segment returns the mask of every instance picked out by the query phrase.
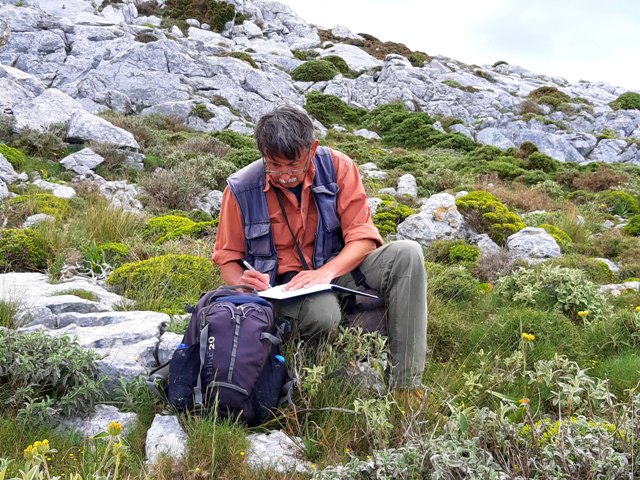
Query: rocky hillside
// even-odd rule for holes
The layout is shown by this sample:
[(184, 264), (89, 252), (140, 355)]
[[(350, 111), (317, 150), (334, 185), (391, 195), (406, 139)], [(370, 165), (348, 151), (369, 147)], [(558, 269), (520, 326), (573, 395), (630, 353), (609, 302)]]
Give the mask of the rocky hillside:
[[(219, 131), (226, 128), (246, 134), (260, 116), (282, 102), (305, 106), (305, 95), (313, 90), (336, 96), (351, 106), (368, 109), (391, 102), (402, 102), (411, 110), (426, 112), (441, 120), (449, 132), (458, 132), (480, 143), (506, 148), (529, 141), (557, 160), (581, 163), (593, 161), (639, 163), (640, 110), (613, 109), (611, 105), (625, 90), (603, 83), (569, 83), (564, 78), (539, 75), (503, 62), (479, 66), (411, 51), (401, 44), (383, 43), (368, 35), (356, 35), (343, 27), (322, 31), (304, 21), (286, 5), (268, 1), (231, 1), (235, 8), (215, 15), (207, 11), (180, 11), (177, 1), (169, 2), (164, 11), (153, 1), (119, 2), (23, 0), (6, 2), (0, 6), (0, 17), (8, 26), (6, 45), (0, 51), (0, 108), (15, 121), (15, 129), (42, 128), (50, 122), (67, 124), (67, 138), (82, 141), (108, 135), (112, 142), (136, 151), (139, 147), (133, 139), (97, 122), (91, 115), (108, 109), (125, 114), (161, 113), (181, 117), (190, 127), (204, 131)], [(347, 62), (344, 71), (291, 74), (306, 60), (337, 56)], [(200, 17), (184, 19), (188, 12)]]

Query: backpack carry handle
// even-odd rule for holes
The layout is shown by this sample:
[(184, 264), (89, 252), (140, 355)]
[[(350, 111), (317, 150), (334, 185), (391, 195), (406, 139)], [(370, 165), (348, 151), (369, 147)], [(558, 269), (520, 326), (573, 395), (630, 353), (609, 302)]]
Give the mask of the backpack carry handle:
[(252, 291), (248, 293), (253, 293), (257, 294), (258, 293), (256, 289), (251, 286), (242, 284), (237, 284), (239, 285), (222, 285), (218, 288), (224, 288), (237, 290), (246, 289)]

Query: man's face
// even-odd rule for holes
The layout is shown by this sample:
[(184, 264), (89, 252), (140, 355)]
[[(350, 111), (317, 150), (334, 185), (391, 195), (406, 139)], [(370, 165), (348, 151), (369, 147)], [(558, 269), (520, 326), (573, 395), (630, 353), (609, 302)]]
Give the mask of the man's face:
[(294, 187), (302, 183), (310, 164), (311, 160), (315, 154), (318, 143), (316, 140), (307, 150), (302, 150), (295, 160), (290, 160), (277, 157), (264, 158), (264, 165), (265, 173), (273, 182), (278, 183), (288, 188)]

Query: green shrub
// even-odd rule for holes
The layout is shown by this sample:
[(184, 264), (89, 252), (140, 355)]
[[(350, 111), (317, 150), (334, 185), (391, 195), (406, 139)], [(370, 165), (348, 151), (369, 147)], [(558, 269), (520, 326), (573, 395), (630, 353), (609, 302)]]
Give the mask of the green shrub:
[(640, 94), (635, 92), (627, 92), (622, 94), (615, 100), (609, 104), (614, 110), (640, 110)]
[(569, 235), (556, 226), (551, 224), (543, 223), (537, 227), (542, 228), (554, 238), (564, 253), (573, 245), (573, 242)]
[(17, 271), (44, 271), (47, 266), (47, 261), (50, 254), (50, 249), (40, 234), (31, 229), (0, 229), (0, 272)]
[(234, 164), (238, 169), (242, 168), (259, 159), (262, 157), (261, 153), (255, 148), (243, 148), (234, 150), (223, 158), (225, 160)]
[(626, 192), (618, 190), (615, 190), (606, 192), (602, 198), (603, 203), (606, 205), (610, 213), (616, 214), (621, 216), (634, 215), (640, 213), (640, 206), (636, 198)]
[(408, 55), (408, 59), (413, 67), (419, 68), (423, 66), (424, 62), (428, 62), (432, 59), (425, 52), (415, 51)]
[[(409, 118), (411, 114), (402, 103), (390, 103), (374, 108), (363, 116), (362, 123), (363, 127), (376, 132), (382, 136), (383, 135), (391, 131), (391, 129), (403, 122), (405, 119)], [(429, 122), (431, 125), (433, 122)]]
[(527, 158), (525, 164), (526, 168), (530, 170), (541, 170), (547, 173), (555, 172), (558, 168), (559, 163), (551, 157), (541, 152), (536, 151), (530, 154)]
[(230, 52), (224, 52), (217, 55), (219, 56), (226, 57), (230, 57), (238, 59), (247, 63), (254, 68), (258, 70), (258, 65), (252, 57), (248, 53), (239, 51), (234, 51)]
[(4, 327), (10, 329), (16, 328), (15, 324), (21, 305), (19, 300), (9, 299), (11, 300), (4, 300), (0, 299), (0, 328)]
[(608, 358), (603, 359), (596, 365), (595, 372), (596, 376), (603, 379), (607, 379), (613, 393), (623, 398), (625, 391), (634, 389), (640, 380), (640, 356), (634, 351)]
[(131, 249), (127, 244), (116, 242), (107, 242), (96, 245), (97, 253), (100, 255), (104, 262), (114, 266), (118, 266), (127, 261), (127, 260), (131, 254)]
[(508, 236), (521, 230), (525, 225), (516, 213), (509, 211), (506, 206), (490, 193), (485, 191), (474, 191), (456, 199), (456, 206), (469, 224), (480, 233), (486, 233), (495, 241), (499, 244), (504, 245)]
[(640, 215), (635, 215), (629, 218), (628, 224), (624, 226), (622, 230), (626, 233), (630, 235), (636, 236), (640, 236)]
[(585, 275), (588, 280), (597, 284), (610, 284), (618, 281), (617, 277), (605, 263), (597, 259), (578, 254), (571, 254), (545, 261), (547, 264), (560, 266), (573, 269), (581, 270)]
[(524, 169), (515, 164), (516, 159), (512, 157), (505, 157), (503, 156), (494, 161), (488, 161), (477, 166), (473, 171), (478, 174), (495, 173), (501, 178), (507, 180), (512, 180), (527, 173)]
[(602, 295), (598, 293), (598, 286), (587, 279), (586, 275), (580, 270), (551, 265), (545, 263), (535, 268), (522, 268), (499, 280), (496, 285), (496, 293), (506, 301), (519, 303), (527, 306), (545, 309), (557, 309), (568, 315), (572, 319), (578, 321), (578, 312), (589, 312), (583, 321), (588, 322), (592, 320), (604, 317), (608, 312), (608, 307)]
[(214, 133), (213, 137), (227, 145), (234, 148), (238, 149), (247, 148), (251, 148), (255, 149), (256, 147), (255, 139), (253, 137), (235, 132), (231, 130), (222, 130), (222, 131)]
[(378, 229), (382, 237), (384, 237), (389, 234), (395, 234), (396, 232), (397, 225), (406, 219), (410, 215), (415, 213), (413, 209), (396, 201), (393, 197), (388, 196), (384, 196), (383, 201), (377, 208), (376, 213), (373, 217), (374, 224)]
[(20, 419), (39, 424), (53, 425), (58, 424), (61, 416), (80, 415), (91, 412), (96, 401), (100, 400), (103, 393), (103, 380), (98, 377), (95, 353), (79, 346), (77, 341), (65, 336), (49, 336), (42, 332), (18, 333), (8, 330), (0, 330), (0, 403), (15, 408)]
[(184, 21), (185, 19), (194, 18), (203, 23), (208, 23), (215, 32), (221, 32), (227, 22), (234, 20), (235, 14), (235, 8), (233, 4), (229, 4), (223, 1), (210, 0), (204, 1), (182, 0), (166, 0), (164, 7), (164, 14), (166, 17)]
[(463, 240), (436, 240), (429, 245), (425, 253), (425, 259), (438, 263), (452, 264), (461, 263), (467, 265), (471, 265), (479, 258), (481, 253), (478, 247), (470, 244)]
[(339, 72), (334, 64), (325, 60), (309, 60), (297, 67), (291, 72), (291, 76), (294, 81), (314, 82), (327, 81), (333, 79)]
[(50, 124), (43, 131), (27, 128), (22, 130), (14, 142), (16, 147), (24, 151), (29, 155), (33, 155), (42, 159), (48, 159), (55, 160), (63, 157), (66, 145), (63, 140), (66, 134), (66, 126), (63, 122), (59, 124)]
[[(207, 162), (203, 166), (202, 175), (205, 185), (212, 190), (218, 190), (222, 191), (226, 186), (226, 180), (230, 175), (234, 173), (239, 169), (234, 162), (226, 158), (222, 159), (213, 159)], [(236, 161), (242, 160), (236, 156)], [(233, 161), (234, 156), (230, 157)]]
[(198, 222), (191, 225), (186, 225), (170, 231), (156, 241), (156, 244), (161, 244), (168, 241), (187, 237), (190, 238), (200, 238), (213, 233), (213, 229), (217, 224), (217, 219), (213, 221)]
[(205, 104), (197, 104), (193, 107), (192, 111), (192, 115), (193, 115), (201, 119), (206, 122), (215, 116), (214, 112), (209, 111)]
[(122, 265), (109, 276), (107, 283), (112, 286), (116, 287), (118, 291), (137, 302), (136, 308), (143, 306), (156, 311), (163, 311), (169, 313), (184, 313), (184, 307), (186, 303), (195, 304), (201, 294), (218, 286), (219, 280), (215, 269), (209, 260), (201, 257), (186, 255), (169, 254)]
[(194, 221), (185, 216), (167, 215), (152, 218), (147, 221), (143, 234), (146, 239), (156, 241), (160, 238), (179, 228), (186, 227), (191, 227), (196, 224)]
[(26, 161), (25, 155), (19, 150), (15, 148), (8, 146), (4, 144), (0, 144), (0, 154), (4, 156), (9, 162), (15, 170), (19, 171), (23, 169)]
[(470, 139), (464, 135), (457, 133), (453, 133), (451, 134), (447, 134), (445, 138), (434, 144), (434, 147), (444, 149), (451, 149), (466, 152), (472, 151), (477, 147), (477, 143)]
[(428, 285), (428, 295), (436, 297), (442, 301), (447, 302), (466, 302), (471, 301), (477, 298), (480, 292), (479, 283), (466, 268), (459, 266), (446, 266), (429, 262), (425, 262), (426, 267), (429, 280)]
[(466, 165), (474, 166), (480, 163), (493, 161), (498, 159), (499, 157), (504, 156), (504, 152), (499, 148), (492, 145), (483, 145), (475, 147), (475, 149), (465, 155), (463, 162)]
[(348, 74), (350, 71), (349, 65), (347, 63), (342, 57), (335, 55), (322, 56), (322, 60), (332, 63), (335, 66), (339, 73), (343, 74)]
[(70, 206), (67, 199), (60, 198), (50, 194), (35, 194), (31, 195), (20, 195), (8, 200), (8, 207), (15, 212), (19, 218), (23, 220), (29, 216), (40, 213), (51, 215), (57, 219), (63, 219), (68, 215)]
[(532, 91), (526, 98), (539, 104), (547, 104), (557, 109), (560, 105), (571, 101), (571, 97), (552, 86), (543, 86)]
[(408, 148), (424, 149), (436, 145), (447, 138), (447, 135), (435, 129), (432, 125), (434, 121), (428, 114), (421, 112), (417, 112), (411, 114), (396, 126), (392, 127), (390, 131), (382, 136), (383, 142), (387, 145)]
[(332, 95), (326, 95), (316, 91), (311, 91), (306, 98), (306, 109), (309, 114), (328, 127), (334, 124), (340, 124), (346, 126), (354, 127), (358, 125), (362, 117), (367, 111), (360, 108), (350, 108), (347, 104), (337, 97)]

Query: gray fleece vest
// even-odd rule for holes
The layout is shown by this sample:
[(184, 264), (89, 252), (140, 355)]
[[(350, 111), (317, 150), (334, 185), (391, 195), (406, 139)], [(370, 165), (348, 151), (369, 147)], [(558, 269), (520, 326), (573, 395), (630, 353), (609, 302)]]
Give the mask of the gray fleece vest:
[[(245, 259), (258, 271), (269, 274), (271, 284), (276, 285), (277, 253), (274, 242), (265, 192), (265, 177), (262, 158), (245, 167), (228, 178), (227, 182), (238, 203), (241, 211), (245, 241)], [(337, 212), (337, 200), (338, 188), (332, 156), (328, 148), (319, 146), (314, 157), (315, 174), (312, 186), (312, 195), (318, 211), (318, 222), (312, 262), (315, 268), (319, 268), (340, 252), (344, 245), (340, 221)]]

